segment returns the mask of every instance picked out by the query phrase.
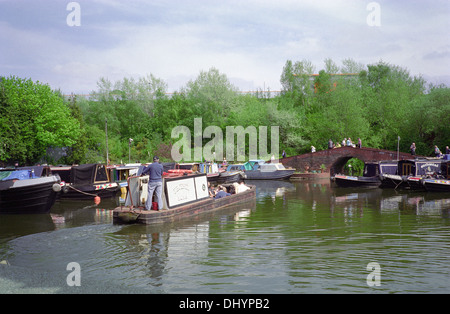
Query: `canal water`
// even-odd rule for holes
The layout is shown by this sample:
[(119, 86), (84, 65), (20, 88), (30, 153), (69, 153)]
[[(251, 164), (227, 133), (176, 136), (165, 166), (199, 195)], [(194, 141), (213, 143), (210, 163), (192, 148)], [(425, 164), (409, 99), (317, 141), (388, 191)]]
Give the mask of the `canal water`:
[(317, 293), (450, 293), (450, 195), (446, 193), (406, 192), (390, 190), (338, 188), (326, 180), (293, 182), (277, 181), (252, 181), (257, 187), (257, 199), (253, 201), (179, 223), (159, 226), (115, 225), (112, 221), (112, 210), (121, 200), (103, 200), (97, 207), (93, 201), (57, 201), (50, 215), (14, 216), (0, 216), (0, 293), (193, 293), (197, 294), (262, 293), (276, 294)]

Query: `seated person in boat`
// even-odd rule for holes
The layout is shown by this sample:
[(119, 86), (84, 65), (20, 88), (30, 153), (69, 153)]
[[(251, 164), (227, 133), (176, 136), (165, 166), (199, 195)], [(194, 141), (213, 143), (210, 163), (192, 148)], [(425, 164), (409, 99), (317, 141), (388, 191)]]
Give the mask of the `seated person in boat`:
[(245, 191), (249, 189), (251, 189), (246, 185), (245, 184), (243, 180), (241, 180), (240, 179), (239, 184), (236, 190), (236, 193), (240, 193)]
[(226, 188), (222, 186), (219, 186), (218, 191), (214, 197), (214, 199), (218, 199), (223, 197), (230, 196), (231, 194), (227, 192), (226, 193)]
[(213, 186), (212, 187), (210, 182), (208, 182), (208, 187), (209, 195), (210, 197), (214, 197), (216, 193), (216, 191)]

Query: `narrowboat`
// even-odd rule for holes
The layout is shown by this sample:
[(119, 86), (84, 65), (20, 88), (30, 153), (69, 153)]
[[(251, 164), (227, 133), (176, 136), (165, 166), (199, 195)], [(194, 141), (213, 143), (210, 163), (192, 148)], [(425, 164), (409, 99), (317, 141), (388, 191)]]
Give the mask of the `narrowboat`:
[(24, 167), (12, 169), (0, 169), (0, 214), (48, 214), (56, 199), (57, 195), (61, 189), (60, 181), (60, 176), (51, 174), (49, 166), (34, 166), (32, 167)]
[[(447, 158), (441, 162), (441, 170), (439, 174), (436, 178), (428, 178), (422, 179), (422, 183), (425, 189), (429, 191), (450, 192), (450, 162)], [(450, 155), (446, 155), (444, 156), (448, 156)]]
[(289, 168), (285, 168), (283, 164), (279, 163), (267, 163), (263, 160), (250, 160), (244, 164), (236, 165), (229, 165), (227, 170), (238, 169), (243, 170), (245, 175), (245, 179), (252, 180), (280, 180), (289, 179), (294, 173), (296, 169)]
[(63, 175), (65, 179), (69, 178), (69, 181), (65, 181), (59, 196), (60, 199), (89, 199), (97, 196), (101, 198), (111, 198), (116, 196), (121, 187), (118, 183), (110, 179), (106, 165), (102, 164), (82, 164), (84, 165), (71, 166), (68, 171), (67, 167), (55, 167), (51, 168), (52, 172)]
[(395, 174), (397, 170), (397, 161), (380, 161), (378, 162), (369, 162), (365, 163), (363, 172), (363, 176), (350, 176), (339, 174), (335, 175), (332, 179), (338, 186), (343, 187), (379, 187), (381, 184), (380, 174)]
[(189, 218), (204, 213), (214, 211), (232, 205), (244, 203), (248, 201), (254, 201), (256, 198), (255, 186), (251, 186), (247, 191), (227, 196), (217, 199), (210, 197), (209, 193), (207, 176), (203, 173), (191, 174), (176, 177), (163, 177), (163, 188), (162, 194), (163, 208), (158, 210), (145, 210), (144, 208), (148, 195), (147, 188), (149, 176), (131, 177), (128, 180), (128, 191), (125, 204), (113, 210), (113, 223), (122, 223), (159, 224)]
[(109, 177), (112, 182), (116, 182), (120, 187), (122, 194), (126, 194), (127, 185), (127, 181), (128, 177), (136, 175), (140, 172), (142, 172), (145, 167), (144, 165), (136, 163), (136, 164), (115, 165), (111, 165), (107, 166), (108, 173)]
[(385, 188), (397, 188), (415, 190), (424, 190), (424, 186), (422, 183), (422, 179), (435, 177), (441, 173), (441, 166), (442, 160), (437, 158), (421, 158), (417, 159), (402, 160), (398, 161), (397, 174), (381, 174), (381, 183), (380, 187)]

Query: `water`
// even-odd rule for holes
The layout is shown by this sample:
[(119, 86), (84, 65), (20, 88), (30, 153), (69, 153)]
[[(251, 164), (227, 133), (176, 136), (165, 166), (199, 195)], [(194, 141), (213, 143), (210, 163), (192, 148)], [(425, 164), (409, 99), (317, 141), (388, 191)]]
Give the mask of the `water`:
[[(254, 182), (257, 186), (257, 202), (251, 202), (179, 223), (159, 226), (117, 225), (112, 224), (112, 209), (118, 204), (118, 200), (103, 200), (98, 207), (91, 201), (58, 201), (52, 209), (51, 215), (27, 216), (0, 216), (0, 293), (223, 293), (272, 293), (450, 293), (450, 195), (443, 193), (401, 192), (377, 189), (347, 189), (331, 186), (328, 180), (293, 183), (289, 182)], [(68, 286), (67, 281), (72, 269), (66, 270), (71, 261), (80, 264), (81, 286)], [(380, 266), (379, 286), (368, 285), (368, 277), (372, 271), (368, 266), (373, 261)]]

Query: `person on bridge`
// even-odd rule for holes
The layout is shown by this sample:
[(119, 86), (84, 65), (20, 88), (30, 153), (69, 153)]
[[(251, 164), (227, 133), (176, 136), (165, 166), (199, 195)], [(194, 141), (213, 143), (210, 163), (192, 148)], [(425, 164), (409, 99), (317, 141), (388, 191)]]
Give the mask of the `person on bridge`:
[(346, 146), (352, 146), (352, 143), (351, 138), (348, 138), (347, 141)]
[(434, 149), (435, 157), (440, 157), (441, 155), (441, 154), (440, 150), (437, 146), (436, 144)]
[(333, 141), (330, 139), (329, 138), (328, 145), (328, 149), (332, 149), (333, 147)]
[(362, 142), (360, 138), (358, 138), (358, 140), (357, 147), (360, 148), (362, 147)]
[(415, 156), (413, 155), (417, 154), (415, 153), (416, 149), (415, 142), (413, 142), (410, 147), (411, 155)]

